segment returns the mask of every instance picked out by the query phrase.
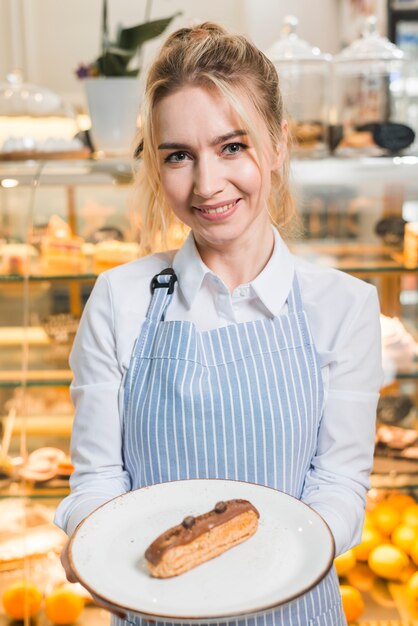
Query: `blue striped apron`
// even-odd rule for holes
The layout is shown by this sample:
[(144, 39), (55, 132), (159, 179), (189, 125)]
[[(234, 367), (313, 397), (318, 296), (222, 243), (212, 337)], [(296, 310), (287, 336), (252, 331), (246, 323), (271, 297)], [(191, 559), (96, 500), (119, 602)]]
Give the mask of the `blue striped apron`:
[[(315, 453), (317, 433), (323, 409), (323, 388), (319, 362), (302, 305), (296, 273), (287, 302), (287, 314), (272, 318), (241, 323), (201, 332), (190, 321), (164, 321), (166, 310), (171, 301), (173, 284), (169, 274), (160, 274), (152, 280), (158, 283), (133, 351), (124, 386), (123, 446), (125, 467), (131, 477), (133, 489), (165, 481), (198, 478), (224, 478), (258, 483), (281, 490), (297, 498), (301, 497), (305, 477)], [(342, 611), (337, 576), (334, 568), (314, 589), (270, 613), (234, 622), (236, 626), (341, 626), (346, 624)], [(145, 626), (146, 622), (137, 617), (122, 620), (112, 616), (112, 624), (120, 626), (131, 624)]]

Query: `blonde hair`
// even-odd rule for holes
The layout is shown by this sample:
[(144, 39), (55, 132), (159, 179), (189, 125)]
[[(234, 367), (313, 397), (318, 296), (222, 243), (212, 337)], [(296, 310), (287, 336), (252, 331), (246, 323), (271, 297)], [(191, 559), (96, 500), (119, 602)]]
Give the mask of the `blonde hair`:
[(228, 33), (223, 27), (209, 21), (190, 28), (179, 29), (168, 37), (148, 72), (142, 114), (142, 125), (135, 155), (142, 158), (137, 177), (137, 200), (139, 204), (141, 220), (141, 248), (144, 255), (180, 242), (187, 230), (178, 220), (167, 204), (162, 188), (157, 157), (154, 115), (155, 106), (164, 98), (187, 85), (202, 86), (209, 89), (215, 89), (226, 98), (248, 131), (259, 155), (261, 150), (251, 118), (243, 103), (247, 100), (264, 121), (274, 147), (281, 145), (286, 152), (280, 172), (273, 171), (271, 177), (271, 190), (268, 202), (269, 218), (283, 233), (296, 215), (294, 200), (290, 191), (289, 178), (289, 147), (283, 144), (283, 105), (277, 72), (272, 62), (253, 44), (245, 36)]

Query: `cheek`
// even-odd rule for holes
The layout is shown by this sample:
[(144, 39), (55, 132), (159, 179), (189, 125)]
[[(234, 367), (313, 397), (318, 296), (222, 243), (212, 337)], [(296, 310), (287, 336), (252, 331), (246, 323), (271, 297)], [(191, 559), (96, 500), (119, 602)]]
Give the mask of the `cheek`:
[(241, 162), (239, 173), (240, 178), (242, 182), (241, 186), (243, 190), (250, 194), (256, 194), (260, 193), (265, 186), (266, 180), (263, 181), (260, 170), (254, 162), (247, 160)]
[(189, 196), (189, 186), (188, 181), (189, 177), (185, 168), (180, 168), (176, 170), (172, 169), (161, 172), (161, 182), (166, 197), (169, 203), (179, 203), (186, 202)]

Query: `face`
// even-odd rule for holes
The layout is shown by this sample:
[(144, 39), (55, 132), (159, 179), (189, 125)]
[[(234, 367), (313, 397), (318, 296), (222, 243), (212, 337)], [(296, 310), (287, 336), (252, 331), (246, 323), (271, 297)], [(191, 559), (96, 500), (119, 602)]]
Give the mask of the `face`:
[(155, 116), (157, 135), (158, 159), (163, 189), (169, 205), (178, 218), (192, 229), (196, 243), (202, 247), (221, 248), (238, 243), (243, 243), (250, 238), (265, 237), (267, 232), (271, 233), (267, 206), (272, 170), (278, 167), (278, 156), (271, 143), (265, 123), (259, 116), (253, 115), (252, 119), (263, 153), (259, 158), (248, 134), (227, 100), (221, 95), (200, 87), (187, 86), (163, 99), (156, 107)]

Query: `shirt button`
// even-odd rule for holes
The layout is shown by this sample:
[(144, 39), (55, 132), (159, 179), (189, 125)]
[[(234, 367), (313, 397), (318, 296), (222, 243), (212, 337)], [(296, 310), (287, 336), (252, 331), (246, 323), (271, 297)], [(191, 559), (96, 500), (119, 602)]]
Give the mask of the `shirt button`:
[(241, 287), (239, 290), (239, 295), (242, 297), (246, 297), (248, 294), (248, 288), (244, 287)]

